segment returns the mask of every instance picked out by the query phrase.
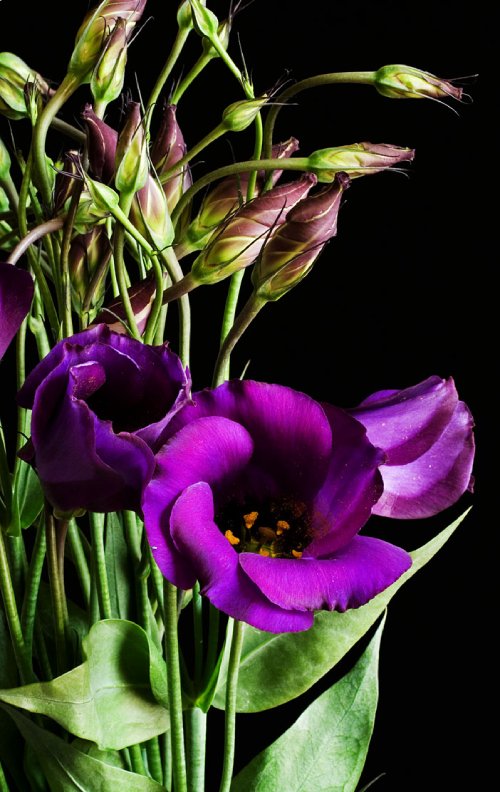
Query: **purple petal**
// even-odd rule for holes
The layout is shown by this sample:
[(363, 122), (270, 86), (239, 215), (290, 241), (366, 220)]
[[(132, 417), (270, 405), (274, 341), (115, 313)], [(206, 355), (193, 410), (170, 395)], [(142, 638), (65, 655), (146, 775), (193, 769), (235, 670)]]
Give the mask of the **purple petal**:
[(311, 610), (325, 609), (343, 611), (363, 605), (398, 579), (411, 566), (411, 558), (404, 550), (378, 539), (357, 536), (331, 559), (277, 559), (246, 553), (240, 554), (240, 564), (250, 578), (272, 602), (284, 608)]
[(384, 453), (375, 447), (368, 441), (364, 427), (341, 409), (328, 405), (322, 405), (331, 425), (333, 451), (327, 476), (314, 501), (312, 510), (313, 514), (315, 539), (307, 548), (306, 553), (307, 557), (328, 556), (348, 543), (359, 531), (367, 521), (383, 489), (382, 478), (378, 469), (385, 459)]
[(453, 379), (444, 380), (436, 376), (433, 376), (414, 386), (403, 390), (391, 392), (384, 391), (373, 395), (349, 412), (366, 427), (368, 438), (372, 444), (383, 449), (387, 455), (387, 465), (401, 465), (415, 460), (435, 443), (452, 417), (458, 398)]
[(34, 292), (33, 279), (29, 273), (9, 263), (0, 262), (0, 361), (30, 308)]
[(433, 515), (453, 504), (470, 487), (472, 466), (474, 456), (473, 419), (465, 403), (459, 402), (456, 407), (451, 420), (440, 437), (429, 450), (413, 462), (405, 465), (383, 466), (381, 470), (384, 483), (384, 492), (372, 512), (384, 516), (398, 518), (423, 518)]
[(173, 508), (171, 518), (171, 530), (173, 539), (180, 553), (188, 557), (201, 584), (201, 592), (207, 596), (215, 607), (233, 617), (260, 629), (276, 633), (297, 631), (308, 629), (313, 624), (313, 614), (298, 612), (288, 608), (284, 611), (270, 602), (242, 571), (238, 562), (239, 556), (214, 522), (214, 510), (212, 494), (208, 484), (200, 483), (188, 488), (179, 498)]
[(331, 450), (331, 431), (328, 420), (321, 406), (308, 396), (287, 387), (246, 380), (231, 380), (213, 390), (206, 390), (193, 395), (194, 406), (187, 406), (173, 419), (167, 430), (167, 437), (184, 425), (201, 416), (220, 415), (239, 423), (249, 431), (255, 446), (253, 459), (254, 467), (272, 474), (282, 492), (293, 492), (298, 499), (308, 500), (320, 487), (325, 477)]
[(144, 492), (143, 510), (147, 534), (157, 562), (164, 575), (181, 588), (191, 588), (195, 581), (194, 572), (188, 561), (180, 555), (173, 545), (169, 531), (169, 516), (173, 503), (186, 487), (201, 481), (207, 482), (215, 487), (229, 486), (248, 463), (252, 455), (253, 445), (251, 437), (242, 426), (225, 418), (215, 417), (206, 417), (190, 423), (172, 437), (157, 455), (157, 467), (152, 479)]

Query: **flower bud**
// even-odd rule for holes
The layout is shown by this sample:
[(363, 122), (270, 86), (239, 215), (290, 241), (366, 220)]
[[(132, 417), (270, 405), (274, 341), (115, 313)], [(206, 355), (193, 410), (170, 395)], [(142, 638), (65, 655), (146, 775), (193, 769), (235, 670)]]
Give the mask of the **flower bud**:
[[(112, 248), (104, 227), (100, 226), (85, 234), (79, 234), (72, 240), (69, 253), (69, 268), (73, 302), (76, 311), (82, 311), (85, 303), (90, 307), (99, 303), (102, 298), (105, 282), (105, 277), (112, 252)], [(92, 294), (88, 292), (92, 286)]]
[(112, 188), (99, 182), (93, 180), (89, 177), (85, 175), (85, 181), (86, 189), (82, 194), (76, 215), (74, 227), (81, 233), (86, 233), (93, 226), (102, 221), (119, 208), (119, 196)]
[[(218, 39), (224, 50), (228, 50), (230, 34), (232, 25), (232, 20), (229, 18), (220, 23), (217, 30)], [(220, 57), (219, 54), (213, 45), (209, 38), (204, 37), (202, 40), (202, 47), (205, 58), (213, 58)]]
[(92, 73), (90, 84), (91, 91), (95, 101), (109, 103), (118, 98), (123, 87), (127, 57), (127, 39), (126, 20), (118, 19), (112, 33), (108, 38), (98, 61)]
[[(145, 330), (150, 313), (152, 305), (156, 292), (156, 282), (153, 273), (149, 273), (145, 279), (129, 288), (128, 293), (139, 332), (142, 334)], [(107, 325), (110, 330), (124, 334), (128, 332), (126, 315), (122, 300), (119, 297), (101, 310), (93, 322), (92, 326), (103, 323)]]
[(449, 81), (441, 79), (430, 73), (405, 65), (389, 65), (381, 68), (375, 73), (374, 84), (378, 92), (384, 96), (391, 98), (406, 98), (411, 99), (428, 98), (441, 99), (449, 97), (460, 100), (463, 92), (462, 88), (454, 85)]
[[(186, 154), (187, 148), (180, 128), (176, 118), (176, 105), (167, 104), (164, 109), (160, 128), (151, 149), (151, 159), (158, 176), (172, 169), (181, 158)], [(173, 174), (163, 185), (169, 211), (172, 212), (180, 198), (192, 183), (191, 174), (188, 166), (186, 164), (178, 174)]]
[(213, 235), (208, 245), (192, 264), (192, 275), (198, 283), (214, 283), (251, 264), (258, 256), (267, 240), (285, 220), (287, 212), (305, 196), (317, 180), (314, 174), (307, 173), (297, 180), (274, 188), (249, 202), (233, 215), (221, 230)]
[(166, 198), (161, 186), (153, 176), (148, 175), (146, 185), (137, 192), (131, 205), (130, 220), (143, 237), (150, 239), (156, 249), (161, 250), (170, 245), (174, 238), (175, 232), (171, 221)]
[(38, 93), (47, 96), (50, 92), (48, 84), (38, 73), (28, 67), (22, 59), (9, 52), (1, 52), (0, 57), (0, 114), (4, 115), (11, 120), (18, 120), (32, 116), (26, 101), (25, 87), (29, 83), (34, 83)]
[[(193, 30), (193, 19), (190, 0), (184, 0), (180, 4), (178, 8), (177, 15), (177, 22), (180, 30)], [(206, 0), (200, 0), (200, 5), (206, 5)]]
[(235, 131), (237, 132), (245, 130), (253, 122), (260, 111), (267, 101), (267, 96), (246, 100), (241, 100), (231, 104), (223, 112), (221, 126), (228, 131)]
[(108, 39), (113, 32), (118, 20), (124, 19), (126, 38), (129, 38), (136, 23), (142, 15), (147, 0), (104, 0), (86, 15), (77, 33), (74, 50), (72, 54), (68, 68), (69, 73), (76, 76), (82, 82), (90, 82), (92, 69), (96, 66)]
[(401, 162), (413, 160), (415, 152), (411, 149), (393, 146), (386, 144), (375, 144), (364, 142), (341, 147), (328, 148), (316, 151), (308, 158), (308, 166), (317, 176), (319, 182), (331, 182), (335, 179), (336, 173), (345, 172), (352, 178), (378, 173)]
[(115, 161), (115, 185), (118, 191), (128, 193), (135, 193), (145, 185), (149, 171), (149, 166), (145, 132), (140, 110), (140, 104), (136, 102), (129, 102), (128, 114), (125, 124), (118, 137)]
[(56, 168), (56, 174), (54, 192), (54, 207), (57, 214), (62, 211), (66, 203), (74, 193), (75, 188), (77, 184), (76, 180), (81, 178), (82, 169), (80, 153), (75, 150), (71, 150), (64, 153), (61, 164)]
[(202, 36), (212, 39), (218, 35), (219, 22), (215, 14), (203, 4), (200, 0), (190, 0), (191, 10), (194, 29)]
[(115, 171), (115, 162), (118, 137), (118, 133), (103, 121), (97, 117), (93, 110), (91, 105), (87, 104), (84, 109), (82, 116), (86, 124), (88, 147), (89, 167), (91, 175), (107, 184), (112, 181)]
[(305, 198), (289, 211), (285, 221), (267, 243), (252, 273), (252, 280), (257, 295), (266, 300), (276, 300), (300, 282), (307, 274), (329, 239), (336, 235), (338, 213), (343, 192), (350, 185), (350, 178), (344, 173), (337, 173), (334, 183), (317, 193)]
[(1, 182), (8, 178), (10, 172), (11, 160), (8, 150), (0, 137), (0, 182)]

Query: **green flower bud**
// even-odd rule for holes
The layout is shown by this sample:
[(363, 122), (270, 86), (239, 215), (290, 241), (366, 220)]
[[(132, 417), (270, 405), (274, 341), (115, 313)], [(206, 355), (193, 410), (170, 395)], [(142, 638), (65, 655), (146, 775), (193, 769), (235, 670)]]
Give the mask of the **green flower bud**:
[(199, 35), (206, 37), (211, 40), (217, 37), (218, 34), (219, 22), (216, 15), (198, 0), (190, 0), (191, 9), (192, 13), (193, 25)]
[(130, 220), (143, 237), (150, 240), (156, 249), (161, 250), (170, 245), (174, 238), (175, 232), (171, 221), (165, 194), (161, 186), (152, 176), (148, 175), (146, 185), (135, 194), (130, 213)]
[(110, 187), (94, 180), (85, 175), (86, 190), (82, 193), (75, 219), (75, 230), (83, 234), (89, 232), (93, 227), (106, 219), (117, 210), (119, 209), (119, 195)]
[(336, 147), (319, 150), (310, 155), (308, 159), (308, 168), (317, 175), (319, 182), (328, 183), (333, 181), (337, 173), (342, 172), (348, 173), (351, 178), (378, 173), (392, 166), (404, 161), (411, 161), (414, 157), (414, 150), (385, 144), (375, 144), (364, 142), (341, 147)]
[(124, 19), (118, 19), (113, 31), (107, 40), (98, 62), (92, 73), (90, 87), (95, 101), (109, 103), (118, 98), (123, 87), (127, 57), (127, 36), (126, 23)]
[(428, 98), (441, 99), (449, 97), (460, 100), (463, 92), (462, 88), (454, 85), (449, 81), (441, 79), (430, 73), (405, 65), (389, 65), (381, 68), (375, 73), (374, 84), (378, 92), (384, 96), (391, 98), (404, 98), (413, 99)]
[(104, 227), (100, 226), (87, 233), (78, 235), (72, 240), (69, 255), (69, 268), (72, 291), (72, 298), (75, 310), (82, 311), (86, 302), (89, 308), (99, 305), (103, 299), (105, 283), (105, 278), (112, 252), (112, 248)]
[(119, 135), (117, 145), (115, 163), (116, 170), (115, 175), (115, 186), (120, 192), (135, 193), (145, 185), (149, 172), (149, 166), (145, 132), (140, 110), (140, 103), (131, 102), (125, 124)]
[(267, 101), (267, 97), (246, 100), (241, 100), (231, 104), (223, 112), (221, 125), (228, 131), (242, 131), (249, 127)]
[(50, 92), (49, 87), (45, 80), (35, 71), (29, 68), (22, 59), (9, 52), (2, 52), (0, 56), (0, 113), (12, 120), (18, 120), (32, 116), (28, 106), (25, 91), (27, 84), (35, 83), (36, 93), (46, 97)]
[[(220, 43), (224, 50), (227, 50), (229, 43), (230, 33), (232, 24), (232, 20), (229, 18), (221, 22), (217, 30), (217, 36)], [(202, 46), (205, 57), (215, 58), (220, 56), (215, 48), (209, 38), (204, 37), (202, 40)]]
[(0, 139), (0, 182), (1, 182), (8, 178), (10, 172), (11, 160), (9, 153), (6, 147), (1, 138)]
[[(180, 30), (193, 30), (193, 19), (190, 0), (183, 0), (179, 6), (177, 13), (177, 22)], [(206, 0), (200, 0), (200, 5), (206, 5)]]

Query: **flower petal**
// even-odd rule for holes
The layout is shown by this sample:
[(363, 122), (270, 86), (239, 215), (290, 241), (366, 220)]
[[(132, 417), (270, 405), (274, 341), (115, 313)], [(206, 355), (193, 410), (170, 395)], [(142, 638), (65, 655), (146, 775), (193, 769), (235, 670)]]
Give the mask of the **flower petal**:
[(384, 483), (384, 492), (372, 511), (376, 514), (396, 518), (424, 518), (435, 514), (451, 505), (470, 487), (472, 466), (474, 456), (473, 419), (464, 402), (458, 402), (451, 420), (440, 437), (429, 450), (413, 462), (405, 465), (383, 466), (381, 470)]
[(458, 399), (453, 379), (444, 380), (433, 375), (426, 380), (412, 387), (394, 392), (383, 391), (372, 395), (357, 407), (347, 411), (365, 426), (370, 442), (386, 451), (388, 465), (400, 465), (413, 461), (428, 450), (442, 433), (453, 415)]
[(325, 477), (331, 450), (331, 430), (325, 414), (320, 405), (308, 396), (287, 387), (246, 380), (232, 380), (212, 390), (206, 390), (193, 395), (194, 406), (188, 406), (178, 413), (167, 428), (167, 437), (194, 419), (205, 415), (220, 415), (239, 423), (249, 431), (255, 446), (253, 460), (255, 467), (273, 475), (281, 491), (294, 493), (297, 498), (307, 500), (319, 489)]
[(240, 554), (240, 563), (249, 577), (271, 601), (284, 608), (308, 610), (325, 609), (343, 611), (363, 605), (398, 579), (411, 566), (411, 558), (404, 550), (378, 539), (357, 536), (331, 559), (277, 559), (246, 553)]
[(9, 263), (0, 262), (0, 360), (17, 332), (30, 308), (34, 292), (34, 283), (30, 274)]
[(308, 557), (329, 556), (347, 543), (359, 532), (370, 516), (374, 505), (382, 493), (383, 488), (382, 477), (378, 469), (385, 459), (384, 453), (369, 442), (364, 427), (356, 420), (339, 408), (324, 403), (323, 407), (331, 425), (333, 442), (333, 448), (328, 472), (323, 485), (316, 496), (312, 508), (314, 538), (304, 554)]
[(239, 556), (214, 522), (214, 510), (212, 493), (207, 483), (197, 483), (185, 490), (173, 507), (170, 521), (172, 536), (178, 550), (189, 559), (201, 584), (201, 592), (207, 596), (215, 607), (233, 617), (260, 629), (278, 633), (304, 630), (313, 625), (313, 614), (300, 613), (291, 609), (283, 610), (270, 602), (242, 571), (238, 562)]

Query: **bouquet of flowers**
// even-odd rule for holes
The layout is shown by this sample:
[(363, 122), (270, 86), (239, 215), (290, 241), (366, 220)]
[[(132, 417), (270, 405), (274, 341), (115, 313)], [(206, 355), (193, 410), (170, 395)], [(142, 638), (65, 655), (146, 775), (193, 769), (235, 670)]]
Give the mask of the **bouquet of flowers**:
[[(429, 518), (455, 503), (470, 488), (474, 449), (472, 416), (450, 380), (435, 375), (401, 390), (380, 390), (345, 410), (282, 384), (257, 381), (231, 366), (232, 351), (254, 320), (302, 282), (336, 233), (345, 193), (359, 179), (403, 167), (414, 157), (413, 149), (367, 141), (298, 153), (299, 140), (275, 136), (276, 120), (285, 106), (311, 87), (364, 84), (388, 99), (461, 100), (462, 87), (408, 65), (386, 65), (374, 70), (320, 74), (261, 93), (233, 42), (237, 7), (222, 20), (201, 0), (183, 0), (172, 12), (173, 42), (150, 96), (126, 101), (118, 129), (109, 121), (123, 97), (128, 49), (146, 12), (147, 0), (104, 0), (82, 19), (64, 78), (55, 86), (11, 51), (0, 53), (0, 113), (13, 122), (29, 122), (33, 131), (26, 151), (0, 138), (0, 355), (15, 343), (17, 405), (6, 405), (0, 437), (0, 790), (114, 790), (190, 792), (299, 789), (356, 791), (362, 774), (376, 713), (378, 656), (386, 607), (399, 588), (438, 552), (462, 518), (412, 553), (370, 532), (370, 515), (402, 520)], [(362, 641), (348, 672), (314, 700), (287, 731), (234, 775), (237, 714), (275, 709), (309, 689)], [(218, 350), (210, 383), (189, 370), (192, 292), (210, 301), (212, 284), (228, 285)], [(217, 125), (187, 144), (181, 129), (182, 117), (188, 118), (190, 89), (216, 66), (229, 72), (240, 97), (221, 110)], [(210, 168), (209, 147), (218, 139), (242, 134), (248, 143), (248, 158)], [(206, 762), (206, 740), (216, 735), (221, 768), (216, 780)], [(64, 108), (72, 96), (81, 97), (81, 126), (67, 122)], [(199, 56), (180, 69), (187, 40), (199, 41)], [(50, 141), (55, 133), (66, 141), (59, 154)], [(217, 709), (224, 712), (224, 729), (216, 731)]]

